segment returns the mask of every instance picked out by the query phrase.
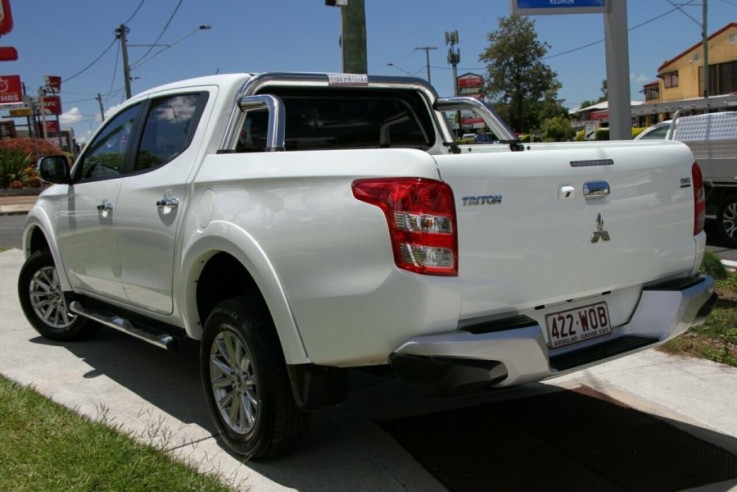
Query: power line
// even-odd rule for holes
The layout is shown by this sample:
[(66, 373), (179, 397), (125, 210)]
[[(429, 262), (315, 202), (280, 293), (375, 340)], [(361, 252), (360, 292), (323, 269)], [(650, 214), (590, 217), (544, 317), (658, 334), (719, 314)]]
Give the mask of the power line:
[[(73, 79), (85, 72), (98, 62), (109, 50), (118, 39), (114, 39), (112, 43), (96, 58), (89, 64), (84, 68), (72, 76), (63, 78), (64, 82), (68, 82)], [(130, 22), (136, 15), (146, 0), (142, 0), (138, 6), (126, 22)], [(182, 1), (180, 0), (180, 5)]]
[(98, 62), (110, 49), (117, 41), (115, 38), (102, 53), (89, 64), (84, 68), (75, 74), (69, 77), (63, 78), (64, 82), (68, 82), (73, 79), (85, 72)]
[[(544, 57), (541, 59), (546, 60), (569, 54), (575, 52), (603, 43), (605, 39), (601, 39), (569, 50)], [(680, 9), (683, 6), (679, 6), (643, 22), (628, 29), (628, 33), (655, 21)], [(696, 0), (689, 0), (684, 6), (692, 3)]]
[(134, 18), (141, 8), (145, 2), (145, 0), (141, 0), (140, 4), (138, 6), (133, 13), (123, 24), (127, 24)]
[(179, 0), (175, 8), (159, 35), (154, 42), (150, 45), (148, 50), (136, 61), (130, 64), (135, 65), (148, 56), (163, 36), (177, 12), (181, 5), (184, 0)]

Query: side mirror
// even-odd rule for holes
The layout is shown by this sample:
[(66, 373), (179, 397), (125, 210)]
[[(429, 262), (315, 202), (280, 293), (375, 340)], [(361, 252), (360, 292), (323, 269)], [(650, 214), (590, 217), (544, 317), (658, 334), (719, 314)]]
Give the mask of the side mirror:
[(68, 162), (66, 157), (62, 155), (42, 156), (37, 162), (37, 170), (38, 168), (40, 178), (44, 181), (56, 184), (62, 184), (71, 182)]

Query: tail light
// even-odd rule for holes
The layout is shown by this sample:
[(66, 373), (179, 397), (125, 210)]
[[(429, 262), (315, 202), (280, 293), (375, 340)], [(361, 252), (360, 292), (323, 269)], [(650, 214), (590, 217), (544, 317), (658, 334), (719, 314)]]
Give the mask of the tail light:
[(456, 276), (458, 272), (458, 255), (456, 218), (453, 194), (449, 186), (443, 182), (421, 178), (381, 178), (357, 180), (352, 186), (354, 196), (358, 199), (381, 208), (385, 215), (388, 224), (395, 262), (399, 268), (421, 274), (430, 275)]
[(693, 234), (696, 235), (700, 233), (704, 230), (706, 210), (706, 203), (704, 186), (702, 174), (698, 163), (694, 163), (692, 167), (692, 175), (694, 198), (694, 229)]

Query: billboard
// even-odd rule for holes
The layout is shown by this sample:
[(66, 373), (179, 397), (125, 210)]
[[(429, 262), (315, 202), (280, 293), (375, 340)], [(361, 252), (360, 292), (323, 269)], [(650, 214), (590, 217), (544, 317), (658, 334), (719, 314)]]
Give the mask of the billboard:
[(511, 0), (511, 10), (513, 15), (538, 15), (561, 14), (588, 13), (605, 13), (609, 11), (609, 0)]
[(483, 99), (484, 78), (478, 74), (468, 73), (457, 78), (458, 90), (458, 95), (472, 97), (479, 99)]
[(12, 47), (0, 47), (0, 61), (16, 61), (18, 58), (18, 54), (16, 48)]
[(23, 96), (21, 80), (19, 75), (8, 75), (4, 76), (0, 76), (0, 104), (14, 104), (23, 103)]
[(9, 1), (11, 0), (0, 0), (0, 35), (4, 35), (9, 33), (13, 27), (13, 21)]
[(61, 101), (60, 96), (43, 96), (43, 103), (44, 109), (47, 114), (55, 115), (59, 115), (62, 113), (61, 106)]
[(62, 78), (59, 76), (52, 76), (48, 75), (44, 77), (45, 81), (45, 88), (53, 93), (59, 93), (60, 91)]

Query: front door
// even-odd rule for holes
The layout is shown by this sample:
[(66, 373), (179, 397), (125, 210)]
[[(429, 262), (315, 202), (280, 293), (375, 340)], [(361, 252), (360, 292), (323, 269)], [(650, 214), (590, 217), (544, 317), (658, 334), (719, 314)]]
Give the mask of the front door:
[(121, 267), (119, 250), (115, 230), (118, 214), (117, 206), (133, 128), (140, 111), (140, 105), (135, 105), (125, 110), (107, 123), (88, 145), (73, 170), (73, 183), (68, 188), (67, 196), (60, 198), (56, 217), (59, 247), (64, 267), (75, 290), (119, 300), (126, 299), (121, 284)]

